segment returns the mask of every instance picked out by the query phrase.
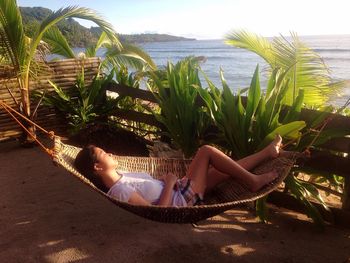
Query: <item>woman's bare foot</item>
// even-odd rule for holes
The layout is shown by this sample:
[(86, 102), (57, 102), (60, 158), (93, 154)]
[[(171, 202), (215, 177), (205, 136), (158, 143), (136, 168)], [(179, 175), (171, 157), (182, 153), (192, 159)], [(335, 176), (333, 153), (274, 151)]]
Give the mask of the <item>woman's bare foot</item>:
[(249, 187), (252, 192), (255, 192), (262, 188), (265, 185), (271, 182), (278, 177), (278, 173), (274, 170), (273, 171), (266, 173), (258, 175), (256, 175), (253, 177), (253, 181)]
[(275, 138), (270, 144), (271, 145), (267, 146), (268, 155), (272, 158), (276, 158), (284, 151), (281, 149), (282, 145), (282, 138), (278, 133)]

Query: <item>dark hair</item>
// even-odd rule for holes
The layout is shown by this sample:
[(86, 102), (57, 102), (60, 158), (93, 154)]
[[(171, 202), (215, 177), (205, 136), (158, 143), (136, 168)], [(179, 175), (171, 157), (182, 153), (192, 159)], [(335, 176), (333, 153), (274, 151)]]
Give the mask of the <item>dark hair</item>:
[(74, 163), (75, 168), (85, 177), (93, 183), (96, 187), (105, 192), (108, 192), (109, 189), (105, 186), (102, 180), (95, 172), (94, 166), (97, 161), (96, 156), (94, 150), (95, 146), (93, 145), (89, 145), (85, 147), (77, 154)]

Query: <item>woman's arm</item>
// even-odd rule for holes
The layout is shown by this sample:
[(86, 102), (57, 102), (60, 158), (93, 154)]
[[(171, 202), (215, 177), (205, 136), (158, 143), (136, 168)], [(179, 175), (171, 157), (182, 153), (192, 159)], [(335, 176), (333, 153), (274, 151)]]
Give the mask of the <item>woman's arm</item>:
[(172, 173), (168, 173), (167, 175), (163, 177), (163, 179), (165, 183), (164, 187), (159, 200), (158, 205), (163, 206), (168, 206), (170, 205), (172, 200), (172, 196), (174, 185), (175, 185), (178, 178), (177, 177), (177, 176)]
[[(163, 180), (165, 184), (160, 197), (158, 204), (160, 206), (168, 206), (171, 204), (174, 185), (175, 185), (178, 178), (172, 173), (168, 173), (167, 175), (163, 177)], [(146, 206), (151, 204), (146, 200), (139, 194), (137, 192), (133, 192), (130, 196), (128, 203), (135, 205), (144, 205)]]
[(128, 199), (128, 203), (135, 205), (142, 205), (147, 206), (151, 204), (146, 200), (139, 194), (137, 192), (133, 192), (130, 196), (129, 201)]

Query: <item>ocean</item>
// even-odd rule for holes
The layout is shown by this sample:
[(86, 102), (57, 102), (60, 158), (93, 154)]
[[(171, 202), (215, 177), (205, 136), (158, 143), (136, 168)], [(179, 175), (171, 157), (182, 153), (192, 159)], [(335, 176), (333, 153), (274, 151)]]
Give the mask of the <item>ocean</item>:
[[(158, 42), (139, 44), (151, 57), (159, 67), (164, 67), (168, 61), (176, 62), (188, 56), (205, 56), (206, 62), (201, 64), (201, 68), (210, 79), (217, 87), (221, 87), (221, 82), (219, 74), (221, 68), (224, 72), (224, 76), (230, 88), (234, 91), (249, 86), (252, 77), (257, 64), (259, 64), (261, 73), (260, 76), (262, 89), (266, 88), (267, 76), (267, 64), (258, 56), (252, 52), (226, 45), (223, 40), (196, 40), (192, 41)], [(330, 69), (333, 80), (350, 80), (350, 35), (343, 35), (341, 36), (311, 36), (299, 37), (302, 42), (306, 44), (321, 56)], [(350, 96), (350, 83), (344, 90), (342, 96), (337, 97), (330, 99), (330, 104), (342, 106)], [(202, 86), (206, 87), (206, 83), (202, 77)]]
[[(265, 90), (267, 81), (267, 73), (268, 65), (258, 56), (252, 52), (225, 44), (223, 40), (194, 40), (192, 41), (158, 42), (139, 44), (138, 45), (147, 52), (159, 67), (165, 67), (168, 61), (176, 62), (188, 56), (205, 56), (206, 62), (201, 64), (201, 68), (209, 78), (218, 88), (222, 87), (219, 73), (221, 68), (224, 72), (224, 76), (230, 88), (235, 91), (249, 86), (256, 66), (259, 63), (260, 71), (261, 88)], [(342, 106), (350, 97), (350, 35), (330, 36), (299, 36), (300, 40), (319, 54), (329, 68), (334, 81), (348, 80), (341, 96), (330, 98), (328, 104)], [(207, 87), (206, 81), (201, 77), (202, 86)], [(75, 52), (78, 53), (85, 50), (76, 47)], [(99, 50), (97, 54), (99, 56), (103, 55), (103, 50)]]

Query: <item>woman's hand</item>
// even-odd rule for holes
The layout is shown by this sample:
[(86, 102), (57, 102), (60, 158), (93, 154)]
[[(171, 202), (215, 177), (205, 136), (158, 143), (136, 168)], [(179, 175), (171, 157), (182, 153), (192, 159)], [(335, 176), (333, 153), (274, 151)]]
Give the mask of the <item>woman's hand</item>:
[(176, 175), (170, 172), (165, 175), (163, 175), (162, 180), (163, 180), (165, 184), (162, 192), (160, 198), (158, 205), (163, 206), (169, 206), (171, 205), (173, 189), (175, 184), (176, 184), (177, 180), (178, 179)]
[(176, 175), (170, 172), (168, 173), (165, 175), (164, 174), (162, 180), (164, 181), (166, 185), (169, 185), (174, 186), (176, 183), (177, 179), (178, 179)]

